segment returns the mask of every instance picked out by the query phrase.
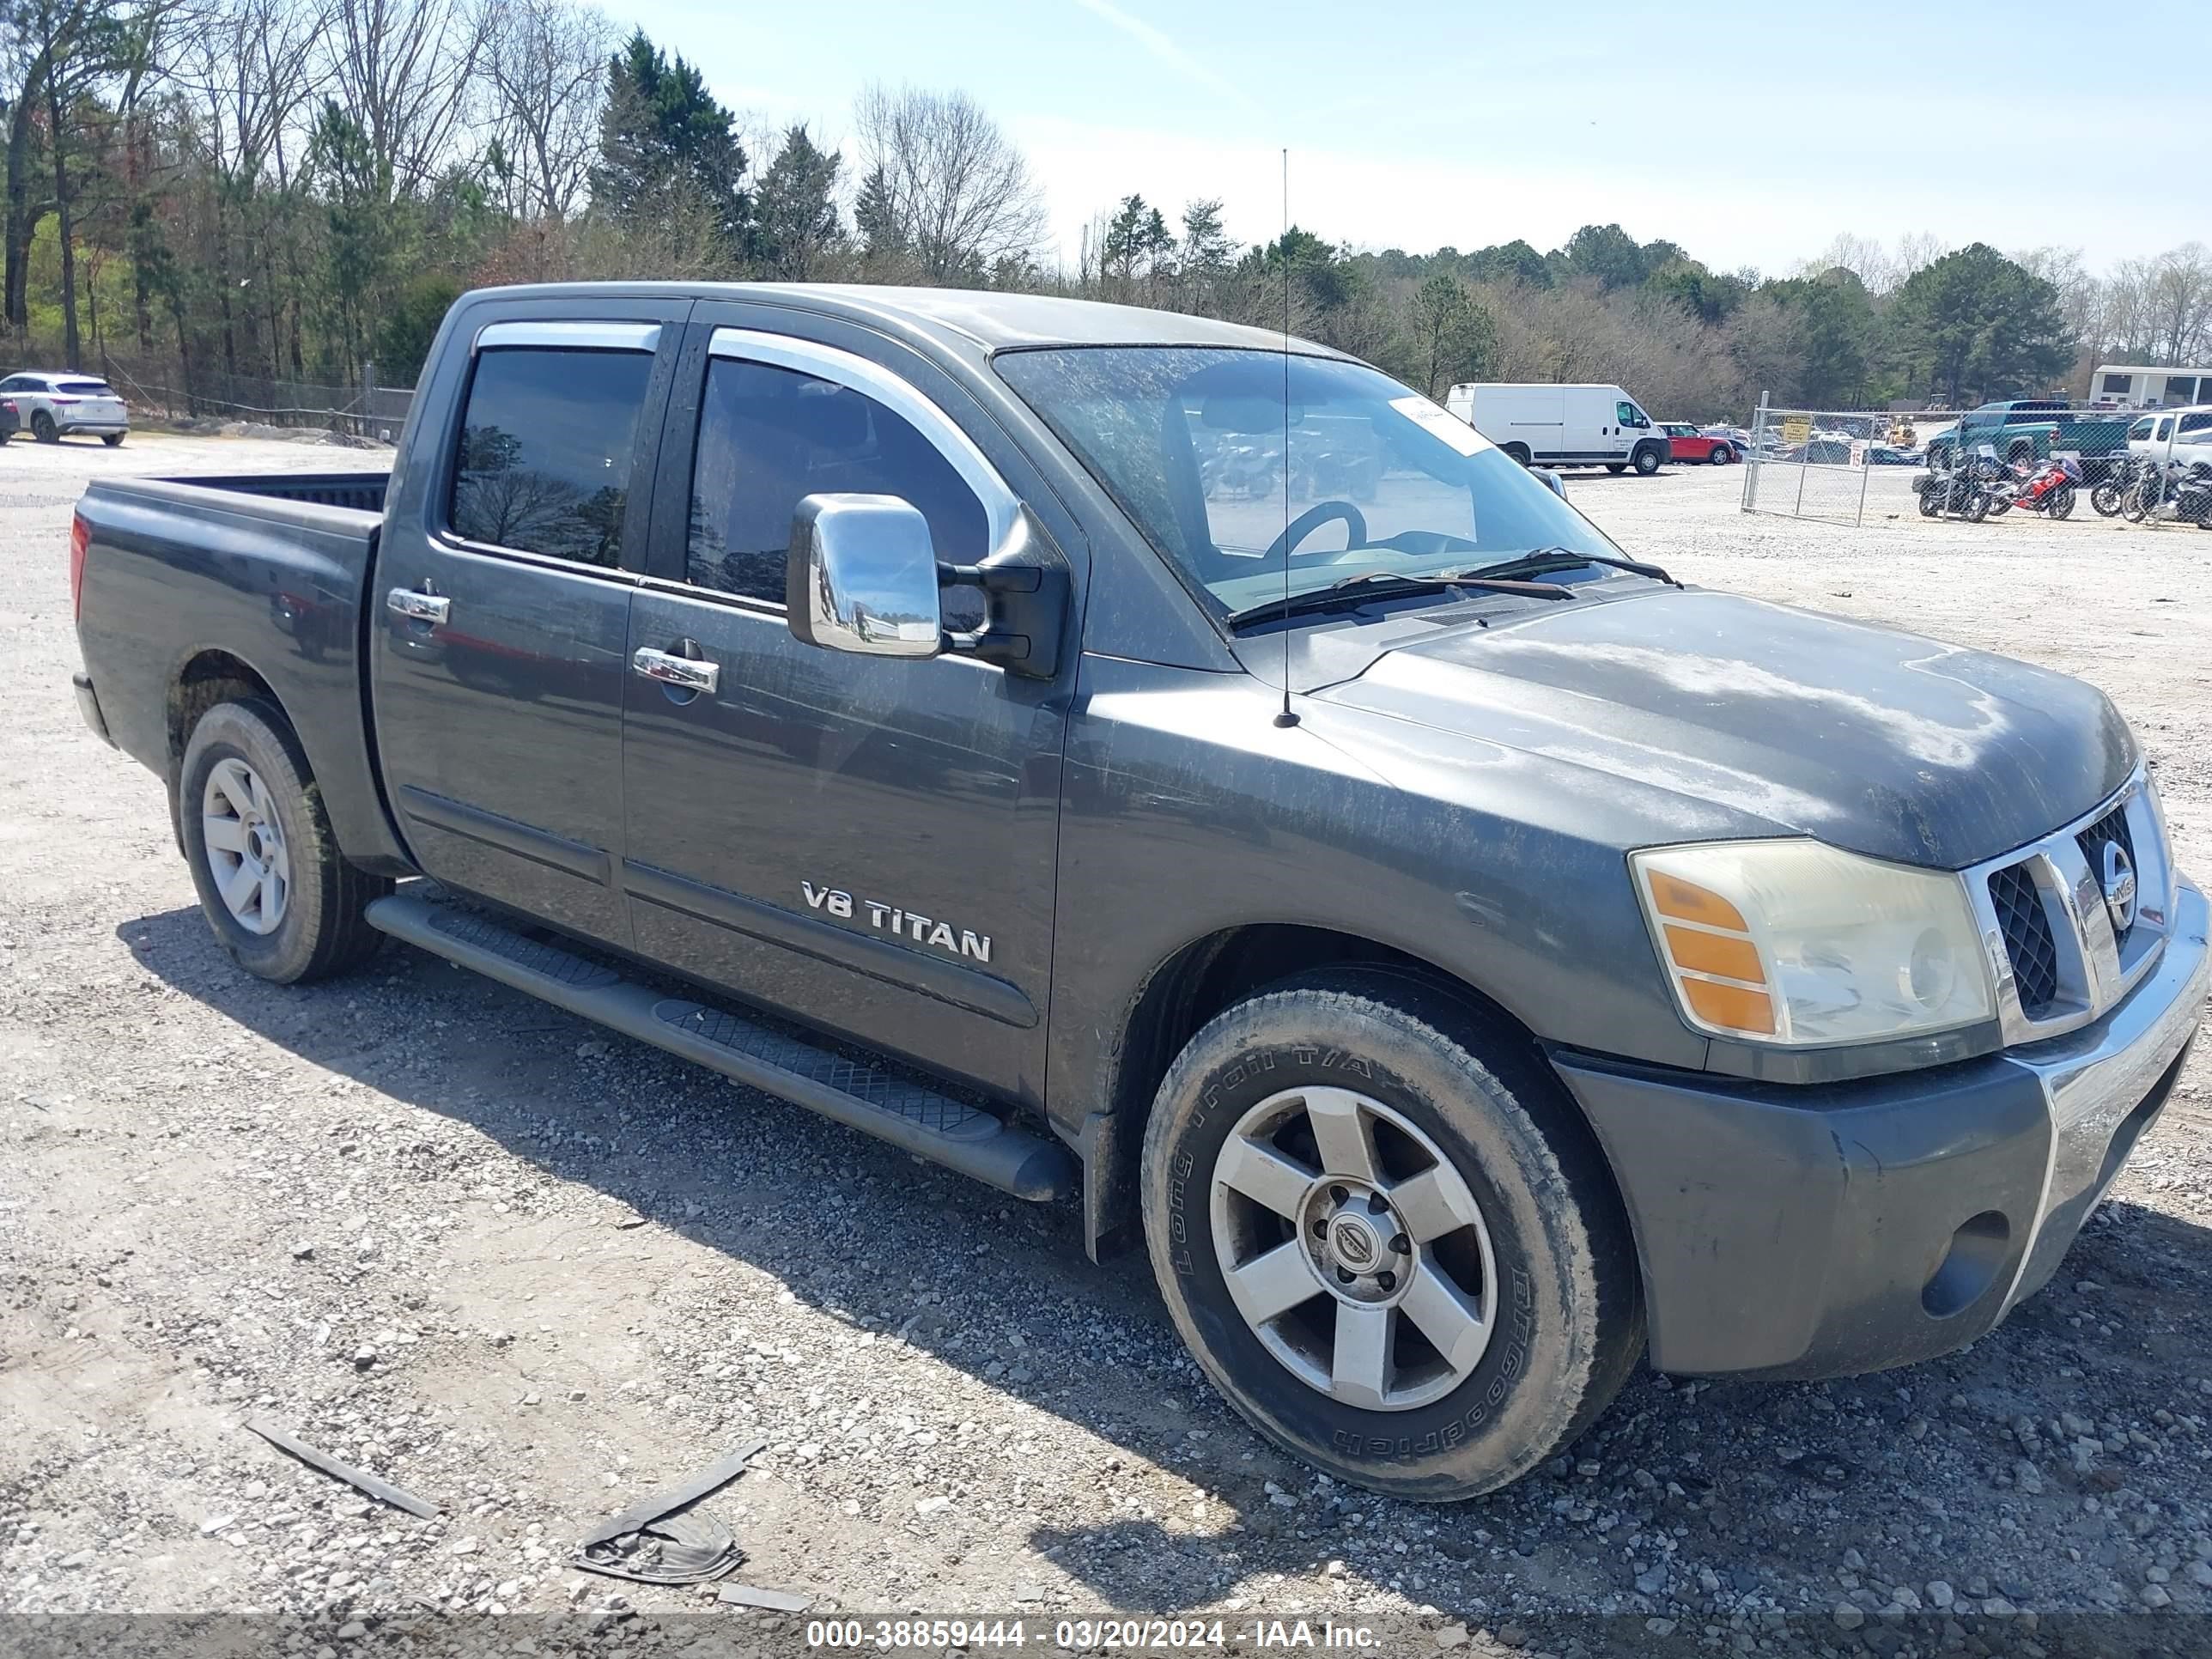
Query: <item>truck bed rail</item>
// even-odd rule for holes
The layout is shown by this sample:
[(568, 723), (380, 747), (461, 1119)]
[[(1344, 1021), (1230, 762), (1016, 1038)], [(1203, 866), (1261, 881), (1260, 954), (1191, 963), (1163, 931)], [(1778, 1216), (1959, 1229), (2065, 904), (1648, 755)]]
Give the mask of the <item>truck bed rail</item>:
[(390, 473), (362, 471), (316, 474), (272, 474), (224, 476), (191, 476), (156, 481), (283, 501), (341, 507), (382, 514)]

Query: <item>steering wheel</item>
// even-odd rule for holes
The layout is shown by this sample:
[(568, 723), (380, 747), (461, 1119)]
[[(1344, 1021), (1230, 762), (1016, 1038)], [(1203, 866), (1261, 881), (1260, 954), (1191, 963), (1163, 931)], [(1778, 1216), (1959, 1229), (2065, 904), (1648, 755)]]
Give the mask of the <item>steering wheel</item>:
[(1341, 499), (1322, 501), (1294, 519), (1268, 546), (1262, 562), (1271, 562), (1285, 555), (1321, 526), (1333, 520), (1344, 523), (1349, 534), (1349, 545), (1358, 547), (1367, 541), (1367, 524), (1358, 507)]

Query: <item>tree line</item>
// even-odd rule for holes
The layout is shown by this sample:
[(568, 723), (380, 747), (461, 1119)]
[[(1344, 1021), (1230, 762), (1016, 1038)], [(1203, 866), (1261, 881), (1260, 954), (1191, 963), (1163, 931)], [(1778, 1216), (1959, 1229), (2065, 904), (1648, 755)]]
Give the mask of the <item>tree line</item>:
[(981, 106), (964, 93), (879, 85), (860, 97), (842, 146), (802, 125), (758, 132), (679, 54), (570, 0), (0, 0), (0, 111), (8, 135), (1, 318), (19, 353), (73, 366), (130, 361), (216, 400), (241, 380), (354, 384), (370, 362), (386, 383), (410, 383), (448, 305), (466, 287), (497, 282), (659, 277), (919, 283), (1066, 294), (1166, 307), (1294, 331), (1369, 359), (1433, 393), (1468, 379), (1619, 380), (1669, 416), (1739, 415), (1765, 390), (1779, 403), (1843, 407), (1917, 396), (1960, 402), (2083, 386), (2094, 361), (2197, 362), (2212, 356), (2212, 257), (2200, 243), (2093, 275), (2078, 252), (1845, 239), (1784, 276), (1712, 270), (1670, 240), (1638, 241), (1618, 225), (1587, 226), (1548, 252), (1520, 240), (1464, 252), (1355, 250), (1302, 228), (1252, 246), (1227, 234), (1218, 199), (1156, 205), (1133, 192), (1097, 215), (1070, 265), (1050, 253), (1044, 196), (1026, 160)]

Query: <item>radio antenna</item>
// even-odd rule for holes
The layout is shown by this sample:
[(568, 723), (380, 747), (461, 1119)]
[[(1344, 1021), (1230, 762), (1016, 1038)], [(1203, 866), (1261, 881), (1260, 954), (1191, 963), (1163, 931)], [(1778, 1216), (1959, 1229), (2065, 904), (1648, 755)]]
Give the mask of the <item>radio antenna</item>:
[(1278, 246), (1283, 280), (1283, 437), (1282, 474), (1284, 495), (1283, 568), (1283, 676), (1281, 708), (1273, 720), (1279, 729), (1297, 726), (1298, 719), (1291, 704), (1291, 629), (1290, 625), (1291, 489), (1291, 278), (1288, 192), (1288, 149), (1282, 149), (1282, 238)]

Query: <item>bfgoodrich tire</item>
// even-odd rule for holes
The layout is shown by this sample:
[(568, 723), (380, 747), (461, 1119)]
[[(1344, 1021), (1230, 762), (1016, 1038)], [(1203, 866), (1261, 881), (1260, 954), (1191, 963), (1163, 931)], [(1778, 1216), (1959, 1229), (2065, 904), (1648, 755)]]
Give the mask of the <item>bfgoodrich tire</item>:
[(1291, 981), (1229, 1009), (1195, 1036), (1163, 1080), (1146, 1131), (1141, 1182), (1150, 1255), (1178, 1331), (1217, 1388), (1261, 1431), (1292, 1453), (1355, 1486), (1428, 1502), (1469, 1498), (1508, 1485), (1579, 1435), (1609, 1403), (1644, 1350), (1644, 1325), (1632, 1244), (1601, 1158), (1558, 1088), (1520, 1041), (1486, 1030), (1456, 1003), (1412, 980), (1376, 973)]
[(179, 771), (179, 805), (182, 844), (204, 915), (219, 943), (240, 966), (258, 977), (283, 984), (309, 981), (352, 969), (373, 955), (383, 939), (362, 917), (366, 904), (392, 890), (389, 880), (365, 873), (345, 860), (332, 834), (320, 793), (289, 726), (273, 703), (254, 699), (216, 704), (201, 717), (186, 744)]

